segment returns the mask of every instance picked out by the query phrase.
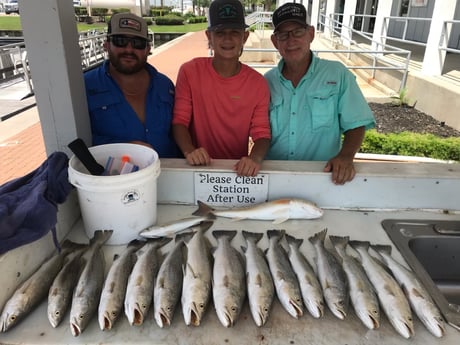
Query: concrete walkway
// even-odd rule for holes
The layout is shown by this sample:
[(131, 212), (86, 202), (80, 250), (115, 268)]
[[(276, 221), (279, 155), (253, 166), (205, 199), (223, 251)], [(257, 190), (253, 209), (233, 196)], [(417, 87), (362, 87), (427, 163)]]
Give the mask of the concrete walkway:
[[(18, 114), (0, 123), (0, 185), (12, 179), (23, 176), (38, 167), (46, 158), (46, 152), (43, 140), (42, 130), (37, 107), (33, 106), (35, 101), (34, 96), (23, 99), (18, 99), (19, 92), (16, 87), (1, 89), (0, 108), (5, 109), (7, 103), (11, 113), (16, 112)], [(176, 81), (178, 70), (181, 64), (195, 57), (209, 55), (207, 39), (204, 31), (186, 34), (153, 50), (148, 61), (160, 71), (170, 77), (172, 81)], [(366, 81), (357, 79), (366, 98), (373, 101), (378, 100), (387, 100), (387, 94), (369, 85)], [(311, 49), (321, 49), (319, 39)]]

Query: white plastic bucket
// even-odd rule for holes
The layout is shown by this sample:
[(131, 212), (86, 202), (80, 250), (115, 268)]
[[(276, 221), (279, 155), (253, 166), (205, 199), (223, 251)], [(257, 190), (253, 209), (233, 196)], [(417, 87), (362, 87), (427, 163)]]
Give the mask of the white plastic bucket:
[(69, 162), (68, 174), (70, 183), (76, 187), (83, 221), (86, 233), (90, 239), (96, 230), (113, 230), (113, 234), (106, 244), (119, 245), (128, 243), (137, 237), (140, 231), (155, 224), (157, 219), (157, 187), (156, 182), (160, 172), (160, 161), (157, 153), (152, 149), (145, 146), (133, 144), (108, 144), (88, 148), (98, 163), (104, 166), (109, 156), (118, 157), (128, 155), (133, 163), (139, 166), (139, 170), (128, 174), (108, 176), (92, 176), (76, 156), (72, 156)]

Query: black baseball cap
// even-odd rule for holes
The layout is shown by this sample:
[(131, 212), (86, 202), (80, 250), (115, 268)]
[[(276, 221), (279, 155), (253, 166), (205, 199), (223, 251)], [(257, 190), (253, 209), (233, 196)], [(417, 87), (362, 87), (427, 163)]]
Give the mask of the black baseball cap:
[(275, 32), (278, 27), (282, 24), (286, 22), (297, 22), (304, 25), (308, 25), (307, 20), (307, 14), (306, 9), (303, 4), (295, 3), (286, 3), (275, 10), (273, 14), (272, 20), (274, 27)]
[(232, 29), (245, 29), (249, 26), (245, 24), (245, 20), (244, 9), (242, 3), (238, 0), (215, 0), (211, 2), (209, 9), (209, 25), (208, 30), (213, 30), (229, 28)]

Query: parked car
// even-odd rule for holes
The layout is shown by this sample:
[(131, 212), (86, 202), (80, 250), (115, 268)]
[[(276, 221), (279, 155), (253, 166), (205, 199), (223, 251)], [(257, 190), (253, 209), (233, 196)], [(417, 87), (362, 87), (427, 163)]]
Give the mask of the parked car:
[(19, 9), (18, 0), (8, 0), (4, 5), (5, 14), (8, 14), (15, 13), (19, 14)]

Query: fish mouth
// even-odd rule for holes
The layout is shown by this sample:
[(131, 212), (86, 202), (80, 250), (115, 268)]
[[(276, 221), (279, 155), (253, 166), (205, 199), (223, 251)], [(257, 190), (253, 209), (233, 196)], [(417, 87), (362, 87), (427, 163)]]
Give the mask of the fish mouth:
[(295, 301), (291, 300), (290, 299), (289, 303), (293, 309), (294, 313), (293, 316), (297, 319), (303, 316), (303, 311), (302, 307), (298, 305)]
[(138, 306), (137, 305), (134, 309), (134, 315), (132, 324), (138, 326), (142, 324), (144, 319), (144, 318), (143, 314)]
[(197, 308), (196, 303), (192, 303), (190, 308), (188, 312), (188, 316), (190, 316), (188, 320), (189, 321), (188, 323), (186, 322), (187, 325), (198, 326), (200, 325), (201, 321), (200, 315), (198, 312)]
[(106, 312), (103, 317), (100, 324), (101, 328), (101, 330), (111, 330), (112, 328), (112, 321), (109, 317), (107, 312)]
[(230, 314), (227, 309), (226, 309), (221, 312), (223, 313), (219, 313), (219, 319), (221, 322), (223, 326), (228, 328), (233, 326), (234, 324), (233, 320)]
[(171, 321), (170, 319), (164, 311), (163, 309), (162, 309), (159, 314), (159, 320), (161, 325), (160, 326), (162, 329), (165, 326), (169, 326), (171, 325)]
[(72, 335), (75, 337), (79, 336), (81, 333), (81, 329), (79, 325), (74, 322), (71, 322), (70, 326)]
[(396, 328), (397, 330), (404, 338), (408, 339), (414, 336), (415, 333), (413, 327), (405, 321), (401, 321)]

